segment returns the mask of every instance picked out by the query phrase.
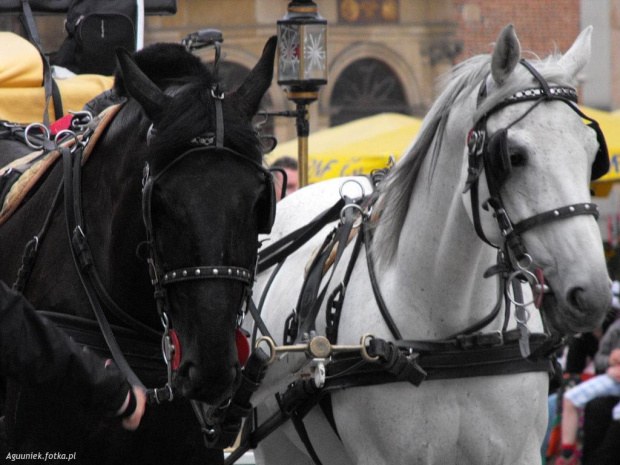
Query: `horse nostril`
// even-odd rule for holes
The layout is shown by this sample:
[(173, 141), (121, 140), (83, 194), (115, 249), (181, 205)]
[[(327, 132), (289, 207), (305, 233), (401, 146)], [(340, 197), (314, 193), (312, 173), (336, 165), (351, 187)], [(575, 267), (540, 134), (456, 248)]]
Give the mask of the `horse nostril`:
[(569, 291), (568, 296), (568, 302), (574, 307), (578, 310), (582, 311), (584, 306), (583, 304), (583, 300), (585, 292), (584, 288), (578, 287), (574, 287)]

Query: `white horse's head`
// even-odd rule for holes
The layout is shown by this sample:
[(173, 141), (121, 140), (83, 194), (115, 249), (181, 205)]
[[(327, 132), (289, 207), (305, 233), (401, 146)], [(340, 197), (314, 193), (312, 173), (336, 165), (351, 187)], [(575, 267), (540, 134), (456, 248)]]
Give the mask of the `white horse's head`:
[[(501, 33), (490, 61), (490, 72), (469, 104), (475, 106), (473, 137), (469, 135), (470, 148), (476, 143), (476, 136), (483, 134), (487, 140), (480, 145), (477, 199), (472, 200), (473, 187), (462, 195), (473, 224), (478, 224), (478, 234), (492, 243), (504, 248), (511, 227), (525, 221), (517, 234), (509, 234), (509, 242), (515, 242), (514, 247), (508, 247), (515, 263), (533, 270), (540, 269), (549, 288), (543, 299), (542, 310), (548, 325), (562, 332), (574, 333), (596, 328), (610, 309), (611, 293), (601, 238), (590, 193), (590, 179), (601, 174), (609, 164), (602, 134), (586, 125), (573, 100), (578, 96), (573, 91), (577, 76), (589, 59), (592, 27), (585, 29), (565, 55), (524, 63), (521, 57), (521, 48), (513, 28), (510, 24)], [(466, 149), (461, 179), (471, 188), (476, 175), (471, 173), (475, 149)], [(497, 216), (502, 217), (504, 210), (510, 224), (498, 225)]]

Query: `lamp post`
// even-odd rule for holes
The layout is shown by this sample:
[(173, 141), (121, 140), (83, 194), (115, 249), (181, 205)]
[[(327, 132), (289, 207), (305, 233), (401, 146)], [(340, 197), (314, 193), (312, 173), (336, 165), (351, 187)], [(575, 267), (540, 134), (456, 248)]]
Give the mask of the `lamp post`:
[(317, 5), (311, 0), (293, 0), (288, 4), (287, 13), (282, 19), (277, 21), (278, 35), (278, 85), (284, 88), (287, 93), (287, 98), (296, 104), (296, 123), (298, 142), (298, 165), (299, 187), (308, 185), (308, 149), (309, 121), (308, 108), (310, 103), (317, 100), (319, 88), (327, 83), (327, 22), (318, 12)]

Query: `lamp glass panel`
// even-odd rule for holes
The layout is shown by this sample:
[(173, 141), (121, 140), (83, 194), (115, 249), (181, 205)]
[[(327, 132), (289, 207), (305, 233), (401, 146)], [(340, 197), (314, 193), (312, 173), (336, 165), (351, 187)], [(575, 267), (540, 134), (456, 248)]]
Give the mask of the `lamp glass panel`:
[(326, 38), (327, 28), (325, 23), (318, 23), (316, 24), (308, 24), (302, 26), (303, 32), (303, 74), (302, 79), (306, 80), (317, 79), (327, 79), (327, 69), (326, 65), (327, 59), (327, 43)]
[(290, 24), (278, 23), (278, 79), (279, 81), (300, 80), (300, 30), (302, 26), (298, 24)]

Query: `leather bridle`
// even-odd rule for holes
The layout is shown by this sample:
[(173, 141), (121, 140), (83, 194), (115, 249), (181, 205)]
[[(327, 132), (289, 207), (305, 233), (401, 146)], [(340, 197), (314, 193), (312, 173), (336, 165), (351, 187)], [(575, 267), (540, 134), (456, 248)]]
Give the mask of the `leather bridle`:
[[(271, 174), (265, 168), (235, 151), (222, 147), (198, 147), (189, 150), (174, 160), (155, 176), (151, 175), (148, 163), (145, 165), (143, 182), (142, 211), (147, 235), (146, 246), (148, 250), (148, 258), (149, 270), (158, 312), (164, 328), (162, 344), (165, 359), (169, 369), (169, 377), (168, 381), (171, 386), (171, 374), (178, 368), (178, 362), (174, 362), (175, 351), (179, 351), (178, 342), (174, 345), (173, 341), (178, 339), (170, 324), (169, 310), (170, 306), (168, 298), (167, 287), (183, 282), (199, 280), (229, 280), (241, 282), (244, 286), (242, 303), (237, 312), (237, 329), (242, 325), (244, 314), (244, 303), (247, 309), (247, 299), (251, 299), (255, 270), (239, 266), (225, 265), (205, 265), (189, 266), (168, 270), (163, 267), (161, 259), (155, 248), (155, 238), (156, 234), (152, 220), (152, 193), (154, 185), (168, 174), (171, 168), (179, 162), (189, 157), (202, 156), (208, 156), (214, 150), (227, 152), (228, 155), (255, 165), (267, 179), (271, 179)], [(266, 181), (269, 187), (271, 181)]]
[[(500, 189), (503, 182), (501, 171), (510, 168), (510, 161), (507, 152), (506, 130), (524, 118), (540, 103), (553, 100), (563, 101), (581, 117), (590, 121), (590, 125), (597, 133), (600, 148), (593, 166), (592, 181), (603, 175), (609, 170), (609, 160), (604, 137), (597, 122), (584, 114), (576, 107), (577, 93), (573, 88), (549, 85), (543, 77), (524, 58), (520, 62), (540, 84), (539, 88), (523, 90), (508, 97), (485, 113), (476, 123), (468, 136), (468, 176), (464, 193), (470, 191), (473, 222), (477, 234), (483, 241), (499, 249), (498, 244), (493, 244), (484, 233), (480, 219), (478, 187), (478, 181), (483, 169), (486, 175), (490, 196), (486, 203), (493, 211), (494, 215), (511, 256), (518, 262), (529, 256), (521, 237), (524, 232), (541, 225), (579, 215), (591, 215), (597, 218), (599, 214), (597, 205), (593, 203), (581, 203), (563, 206), (531, 216), (515, 224), (510, 218), (503, 204)], [(488, 136), (486, 126), (489, 117), (506, 106), (527, 101), (534, 101), (534, 105), (517, 119), (499, 132), (499, 153), (490, 153), (489, 140), (496, 136)], [(478, 99), (478, 107), (486, 95), (486, 77), (481, 84)], [(496, 170), (491, 168), (494, 163)], [(502, 163), (499, 169), (497, 163)]]
[[(244, 284), (242, 303), (237, 312), (237, 330), (241, 327), (245, 313), (243, 309), (248, 307), (248, 300), (251, 300), (256, 264), (252, 270), (240, 266), (224, 265), (205, 265), (189, 266), (171, 270), (165, 270), (156, 249), (154, 239), (156, 234), (152, 223), (152, 191), (156, 183), (169, 174), (172, 168), (185, 159), (197, 156), (208, 156), (213, 152), (225, 152), (232, 157), (250, 164), (260, 171), (266, 185), (268, 212), (258, 212), (266, 215), (266, 221), (259, 220), (259, 233), (269, 233), (275, 217), (275, 193), (271, 172), (260, 164), (235, 151), (224, 146), (224, 126), (221, 100), (225, 96), (213, 93), (216, 112), (216, 134), (210, 133), (191, 141), (196, 147), (190, 149), (166, 165), (160, 172), (153, 176), (147, 161), (143, 170), (142, 213), (147, 235), (146, 245), (148, 252), (147, 260), (157, 308), (164, 330), (162, 337), (162, 350), (168, 369), (168, 381), (165, 396), (172, 398), (172, 373), (177, 370), (180, 358), (178, 337), (172, 328), (169, 313), (170, 306), (166, 287), (177, 283), (196, 280), (229, 280), (238, 281)], [(148, 133), (149, 140), (156, 136), (156, 131), (151, 127)]]

